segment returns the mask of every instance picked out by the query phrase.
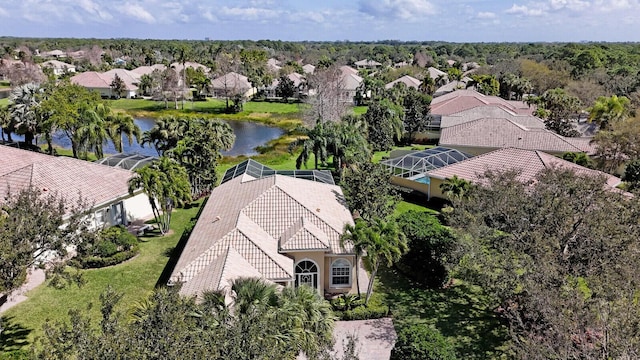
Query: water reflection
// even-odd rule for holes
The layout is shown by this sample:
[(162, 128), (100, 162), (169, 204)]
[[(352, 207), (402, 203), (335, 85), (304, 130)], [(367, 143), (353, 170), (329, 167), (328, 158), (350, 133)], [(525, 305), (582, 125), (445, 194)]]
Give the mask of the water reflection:
[[(279, 128), (267, 126), (262, 124), (248, 121), (226, 121), (234, 131), (236, 138), (233, 148), (231, 150), (222, 152), (223, 155), (235, 156), (240, 155), (256, 155), (255, 148), (281, 136), (284, 132)], [(143, 147), (138, 144), (136, 138), (130, 146), (125, 136), (123, 140), (125, 153), (136, 153), (151, 156), (156, 156), (158, 155), (153, 146), (148, 144)], [(135, 122), (140, 128), (143, 133), (154, 126), (155, 122), (153, 118), (136, 118)], [(54, 144), (69, 150), (71, 145), (69, 140), (61, 133), (56, 133), (53, 137)], [(114, 146), (111, 142), (107, 142), (103, 148), (104, 154), (111, 154), (116, 153)], [(13, 133), (12, 137), (14, 141), (23, 141), (24, 137)]]

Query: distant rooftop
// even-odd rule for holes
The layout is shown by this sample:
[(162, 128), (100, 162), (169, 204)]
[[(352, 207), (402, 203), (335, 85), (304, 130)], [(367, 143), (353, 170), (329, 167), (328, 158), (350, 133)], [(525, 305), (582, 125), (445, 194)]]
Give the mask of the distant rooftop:
[(246, 174), (254, 178), (258, 179), (278, 174), (300, 179), (305, 179), (332, 185), (336, 185), (330, 171), (326, 170), (274, 170), (251, 159), (248, 159), (227, 170), (224, 175), (221, 184), (235, 178)]

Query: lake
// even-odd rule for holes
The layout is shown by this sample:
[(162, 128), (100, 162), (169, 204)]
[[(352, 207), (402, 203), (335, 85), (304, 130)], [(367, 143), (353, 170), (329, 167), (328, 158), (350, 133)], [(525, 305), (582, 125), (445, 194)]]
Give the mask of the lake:
[[(230, 156), (247, 155), (247, 156), (256, 154), (255, 148), (264, 144), (283, 135), (284, 131), (281, 129), (264, 125), (259, 123), (248, 121), (226, 121), (234, 131), (236, 138), (233, 148), (228, 151), (222, 151), (221, 154)], [(159, 156), (152, 145), (146, 144), (144, 148), (134, 141), (130, 146), (125, 138), (123, 151), (126, 153), (136, 153), (149, 156)], [(135, 122), (140, 128), (142, 132), (149, 130), (155, 125), (155, 120), (151, 118), (136, 118)], [(54, 144), (68, 149), (71, 147), (70, 142), (66, 137), (61, 134), (54, 134), (53, 138)], [(103, 148), (104, 154), (112, 154), (117, 153), (110, 140)], [(14, 141), (23, 141), (24, 137), (14, 134), (12, 136)]]

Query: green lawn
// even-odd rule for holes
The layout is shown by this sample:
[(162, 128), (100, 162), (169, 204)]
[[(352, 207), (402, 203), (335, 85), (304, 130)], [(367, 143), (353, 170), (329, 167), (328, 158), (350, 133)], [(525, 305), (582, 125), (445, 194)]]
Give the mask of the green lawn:
[(409, 280), (395, 269), (381, 269), (376, 284), (376, 290), (390, 308), (393, 315), (396, 330), (400, 330), (404, 326), (413, 322), (421, 322), (435, 326), (456, 347), (459, 359), (505, 359), (509, 358), (503, 351), (507, 335), (507, 330), (505, 326), (501, 325), (493, 310), (495, 306), (481, 288), (457, 281), (447, 289), (438, 289), (434, 290), (424, 289)]
[(2, 98), (4, 99), (0, 99), (0, 106), (7, 106), (8, 104), (8, 98)]
[(356, 106), (352, 108), (353, 112), (357, 115), (361, 115), (367, 112), (368, 106)]
[[(75, 285), (59, 290), (43, 284), (27, 294), (28, 300), (10, 309), (2, 315), (3, 325), (23, 330), (20, 335), (27, 341), (24, 345), (32, 342), (35, 337), (42, 334), (42, 326), (46, 319), (57, 321), (67, 321), (69, 309), (85, 309), (92, 303), (91, 314), (94, 319), (99, 319), (99, 296), (108, 285), (125, 295), (119, 304), (123, 309), (146, 296), (152, 291), (161, 277), (174, 248), (178, 243), (185, 227), (197, 214), (201, 201), (191, 208), (177, 210), (172, 219), (172, 233), (163, 237), (159, 236), (144, 237), (140, 247), (140, 254), (127, 262), (114, 266), (100, 269), (82, 270), (83, 275), (87, 282), (81, 289)], [(8, 350), (5, 345), (11, 342), (6, 339), (0, 342), (0, 352)]]

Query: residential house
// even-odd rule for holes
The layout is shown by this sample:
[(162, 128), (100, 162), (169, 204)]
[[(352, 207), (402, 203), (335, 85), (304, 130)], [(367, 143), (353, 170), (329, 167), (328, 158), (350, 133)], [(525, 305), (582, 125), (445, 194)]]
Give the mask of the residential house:
[(409, 75), (405, 75), (385, 85), (385, 89), (390, 89), (398, 83), (402, 83), (409, 87), (416, 89), (420, 88), (419, 87), (422, 83), (423, 82)]
[[(434, 67), (429, 67), (428, 66), (427, 71), (430, 77), (435, 81), (437, 86), (443, 85), (449, 82), (448, 75), (447, 73), (440, 70)], [(440, 82), (444, 82), (442, 84), (438, 83)]]
[(64, 52), (58, 49), (55, 49), (55, 50), (43, 52), (40, 53), (40, 56), (46, 58), (53, 58), (57, 59), (59, 58), (63, 58), (67, 57), (67, 54)]
[(521, 101), (508, 101), (496, 96), (490, 96), (482, 94), (474, 90), (458, 90), (438, 97), (434, 97), (431, 103), (431, 114), (437, 116), (452, 115), (470, 109), (488, 105), (498, 106), (519, 115), (531, 115), (535, 108)]
[(425, 174), (428, 180), (422, 184), (415, 184), (414, 189), (418, 190), (427, 194), (431, 197), (440, 198), (446, 198), (439, 186), (447, 179), (455, 176), (473, 183), (483, 183), (483, 176), (488, 170), (495, 171), (501, 171), (514, 170), (519, 172), (518, 179), (525, 183), (532, 181), (539, 172), (547, 168), (558, 168), (571, 170), (580, 175), (587, 175), (604, 178), (606, 187), (614, 188), (622, 182), (619, 178), (596, 170), (589, 169), (541, 151), (512, 148), (503, 148), (468, 159), (454, 164), (429, 171)]
[(315, 70), (315, 66), (310, 64), (306, 64), (302, 66), (303, 70), (305, 74), (313, 74)]
[(340, 80), (341, 84), (340, 85), (341, 92), (340, 99), (344, 102), (348, 102), (353, 103), (360, 85), (363, 81), (363, 78), (355, 74), (348, 73), (342, 76)]
[(136, 191), (132, 196), (129, 192), (128, 181), (133, 175), (132, 171), (111, 167), (69, 157), (57, 157), (7, 146), (0, 145), (0, 203), (10, 192), (15, 193), (30, 186), (43, 193), (54, 194), (62, 198), (68, 203), (70, 208), (82, 201), (92, 209), (92, 220), (96, 227), (115, 225), (121, 224), (125, 225), (136, 220), (147, 219), (153, 216), (148, 197), (140, 190)]
[(346, 65), (342, 66), (338, 69), (341, 71), (343, 77), (349, 75), (357, 75), (359, 74), (358, 70)]
[(221, 184), (213, 190), (177, 262), (170, 279), (170, 284), (182, 283), (180, 292), (187, 295), (198, 295), (207, 290), (226, 290), (228, 295), (231, 282), (239, 277), (258, 277), (282, 286), (309, 285), (324, 295), (356, 292), (356, 274), (360, 275), (360, 286), (366, 286), (366, 272), (356, 265), (356, 258), (351, 245), (340, 246), (340, 238), (346, 224), (353, 224), (353, 219), (347, 207), (340, 187), (335, 185), (330, 172), (312, 170), (276, 171), (252, 160), (248, 160), (228, 170), (225, 174)]
[(382, 64), (376, 61), (372, 60), (365, 59), (365, 60), (356, 61), (354, 64), (358, 70), (362, 69), (375, 70), (382, 66)]
[(43, 69), (48, 68), (52, 69), (54, 76), (60, 76), (69, 73), (76, 73), (76, 68), (74, 65), (59, 61), (60, 60), (49, 60), (44, 62), (39, 66)]
[(170, 67), (174, 69), (176, 72), (181, 73), (184, 67), (185, 68), (191, 68), (195, 70), (201, 69), (204, 73), (208, 73), (210, 69), (206, 66), (202, 64), (195, 62), (189, 61), (185, 61), (184, 65), (180, 62), (175, 62), (171, 64), (170, 63)]
[(157, 70), (161, 72), (165, 70), (167, 68), (165, 65), (161, 64), (153, 64), (155, 65), (147, 66), (141, 66), (136, 68), (130, 71), (140, 76), (145, 75), (149, 75), (154, 72), (153, 71)]
[[(309, 94), (305, 90), (305, 86), (306, 80), (303, 75), (293, 72), (295, 73), (288, 74), (287, 76), (293, 83), (296, 89), (295, 93), (292, 97), (298, 97), (304, 93)], [(280, 78), (276, 78), (268, 87), (265, 87), (265, 95), (268, 97), (277, 97), (276, 90), (280, 82)]]
[(255, 89), (246, 76), (234, 72), (230, 72), (226, 74), (216, 78), (211, 81), (211, 89), (213, 97), (225, 98), (226, 97), (232, 97), (236, 95), (241, 95), (245, 97), (249, 97), (255, 94)]
[(571, 138), (561, 136), (551, 131), (539, 128), (529, 129), (511, 120), (504, 118), (483, 118), (441, 129), (439, 145), (456, 149), (474, 155), (478, 155), (502, 148), (511, 147), (529, 150), (536, 150), (558, 155), (568, 152), (583, 152), (589, 154), (595, 153), (595, 148), (590, 142), (592, 138)]
[(140, 79), (140, 75), (134, 72), (123, 69), (113, 69), (103, 73), (93, 72), (85, 72), (74, 76), (70, 79), (72, 83), (77, 84), (86, 88), (91, 91), (98, 91), (103, 98), (111, 98), (116, 96), (111, 85), (116, 75), (123, 80), (125, 87), (124, 97), (129, 98), (133, 98), (137, 96), (138, 86)]
[(274, 58), (269, 58), (267, 61), (267, 67), (271, 72), (275, 72), (277, 73), (281, 68), (282, 70), (281, 62), (278, 60)]

